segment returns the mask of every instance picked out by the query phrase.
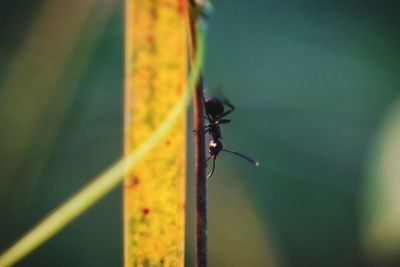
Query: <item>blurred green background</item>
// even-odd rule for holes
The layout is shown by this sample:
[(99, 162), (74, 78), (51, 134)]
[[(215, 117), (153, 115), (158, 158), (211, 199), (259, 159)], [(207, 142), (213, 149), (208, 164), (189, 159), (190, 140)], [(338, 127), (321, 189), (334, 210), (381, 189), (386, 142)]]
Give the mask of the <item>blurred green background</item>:
[[(302, 0), (241, 1), (214, 0), (215, 9), (210, 27), (205, 75), (207, 86), (211, 89), (223, 85), (222, 91), (237, 108), (231, 116), (232, 123), (223, 127), (224, 146), (259, 159), (262, 165), (257, 168), (228, 154), (221, 154), (217, 162), (216, 172), (209, 182), (209, 266), (400, 266), (400, 170), (397, 166), (400, 155), (400, 110), (398, 101), (400, 78), (400, 41), (398, 5), (391, 1), (331, 0), (310, 1)], [(51, 0), (31, 1), (1, 1), (0, 9), (0, 251), (5, 249), (49, 212), (122, 155), (123, 40), (123, 2), (114, 0), (91, 0), (71, 1)], [(121, 187), (110, 194), (52, 239), (16, 266), (122, 266)], [(193, 266), (193, 156), (188, 161), (187, 266)], [(189, 117), (188, 154), (193, 155), (191, 121)]]

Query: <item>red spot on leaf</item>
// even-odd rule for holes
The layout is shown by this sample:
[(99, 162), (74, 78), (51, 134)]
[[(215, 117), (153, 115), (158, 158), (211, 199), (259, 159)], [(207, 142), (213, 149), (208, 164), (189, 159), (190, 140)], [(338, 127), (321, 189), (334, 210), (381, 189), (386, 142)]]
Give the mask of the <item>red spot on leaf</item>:
[(146, 40), (148, 43), (152, 43), (154, 40), (153, 36), (151, 35), (147, 35)]
[(150, 209), (148, 208), (143, 208), (142, 211), (143, 215), (145, 215), (145, 216), (149, 214), (150, 213)]
[(146, 79), (145, 75), (141, 74), (138, 76), (138, 78), (139, 80), (144, 81)]
[(171, 142), (168, 138), (165, 142), (165, 143), (168, 147), (171, 143)]
[(132, 187), (133, 188), (139, 185), (140, 181), (138, 176), (134, 176), (130, 179), (129, 183), (129, 187)]
[(181, 94), (181, 93), (183, 90), (183, 83), (179, 82), (176, 88), (177, 93), (180, 94)]
[(178, 0), (178, 12), (180, 15), (184, 15), (185, 7), (185, 5), (184, 0)]

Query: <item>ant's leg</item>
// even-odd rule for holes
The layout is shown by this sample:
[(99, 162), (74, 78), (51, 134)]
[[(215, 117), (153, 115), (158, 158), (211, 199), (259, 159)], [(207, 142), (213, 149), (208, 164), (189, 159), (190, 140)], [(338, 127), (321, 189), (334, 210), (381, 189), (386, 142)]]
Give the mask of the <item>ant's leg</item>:
[(235, 108), (231, 102), (227, 99), (225, 98), (223, 101), (224, 104), (229, 107), (232, 111), (236, 109)]
[(224, 104), (230, 108), (230, 109), (221, 114), (217, 117), (219, 119), (223, 117), (224, 117), (229, 114), (235, 110), (235, 107), (226, 99), (225, 99), (222, 101), (223, 103)]
[(210, 122), (213, 120), (210, 115), (210, 113), (209, 115), (206, 111), (205, 113), (207, 117), (208, 118), (204, 118), (206, 119)]
[[(211, 126), (212, 125), (208, 124), (204, 126), (204, 129), (207, 131), (205, 132), (209, 131), (209, 130)], [(192, 131), (195, 132), (195, 130)]]
[[(205, 126), (204, 131), (204, 133), (206, 133), (210, 131), (210, 130), (209, 126)], [(193, 129), (192, 132), (195, 133), (196, 131), (196, 129)]]
[(221, 119), (217, 121), (220, 123), (218, 124), (222, 124), (229, 123), (232, 121), (229, 119)]
[(207, 179), (211, 177), (213, 175), (215, 168), (215, 166), (216, 156), (211, 157), (211, 155), (207, 160), (210, 158), (214, 159), (213, 160), (213, 164), (211, 172), (207, 175)]
[(207, 125), (204, 127), (205, 131), (204, 132), (206, 133), (210, 131), (210, 127), (211, 127), (209, 123), (208, 125)]
[(231, 110), (228, 110), (218, 116), (217, 115), (217, 119), (223, 118), (224, 117), (234, 111), (234, 109), (229, 109)]
[(219, 121), (219, 119), (224, 117), (234, 111), (235, 110), (229, 110), (227, 111), (226, 111), (218, 116), (217, 116), (216, 120), (217, 118)]

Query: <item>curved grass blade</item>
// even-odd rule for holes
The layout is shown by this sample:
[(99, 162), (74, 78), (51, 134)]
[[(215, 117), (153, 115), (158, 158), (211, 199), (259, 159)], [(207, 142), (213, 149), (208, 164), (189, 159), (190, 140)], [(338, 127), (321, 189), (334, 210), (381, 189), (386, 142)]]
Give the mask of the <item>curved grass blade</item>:
[(195, 63), (192, 67), (187, 88), (163, 121), (151, 135), (126, 158), (117, 162), (100, 174), (90, 183), (55, 210), (7, 250), (0, 256), (0, 267), (4, 267), (11, 266), (33, 251), (61, 230), (77, 217), (102, 198), (123, 180), (123, 174), (127, 167), (132, 167), (138, 163), (146, 154), (152, 151), (163, 137), (175, 124), (175, 122), (189, 104), (193, 90), (199, 77), (203, 62), (204, 48), (204, 30), (200, 24), (196, 31), (197, 40), (196, 41), (198, 48)]

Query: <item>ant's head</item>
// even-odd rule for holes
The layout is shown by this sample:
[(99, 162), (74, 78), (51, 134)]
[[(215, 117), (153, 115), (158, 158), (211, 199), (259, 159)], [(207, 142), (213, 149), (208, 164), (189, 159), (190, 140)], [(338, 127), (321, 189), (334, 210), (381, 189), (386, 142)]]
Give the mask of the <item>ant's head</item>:
[(224, 112), (224, 107), (223, 102), (216, 98), (210, 98), (205, 100), (205, 105), (206, 113), (215, 118), (216, 117)]
[(223, 146), (220, 140), (211, 140), (209, 144), (209, 150), (210, 156), (214, 157), (215, 156), (222, 150)]

